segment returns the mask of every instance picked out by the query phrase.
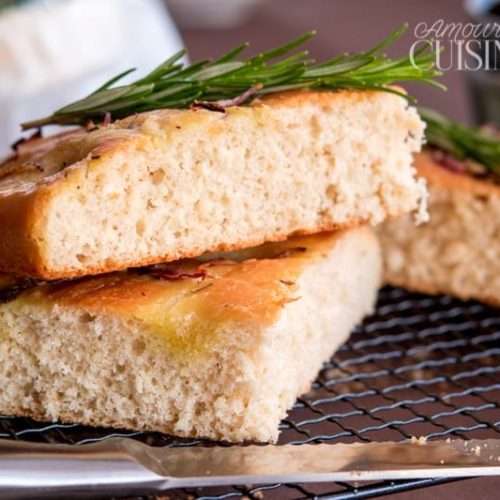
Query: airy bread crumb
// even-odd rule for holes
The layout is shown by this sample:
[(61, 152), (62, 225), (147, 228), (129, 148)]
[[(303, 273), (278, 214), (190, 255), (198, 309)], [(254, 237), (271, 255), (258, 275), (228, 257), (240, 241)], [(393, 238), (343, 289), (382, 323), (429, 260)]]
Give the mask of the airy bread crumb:
[[(255, 249), (252, 255), (248, 249), (241, 263), (212, 262), (205, 280), (189, 278), (170, 281), (135, 272), (122, 273), (33, 288), (0, 307), (0, 385), (0, 413), (39, 419), (162, 432), (182, 436), (234, 441), (277, 441), (279, 423), (299, 395), (307, 391), (322, 365), (361, 319), (372, 310), (381, 278), (381, 256), (378, 241), (371, 229), (363, 227), (336, 233), (297, 238)], [(201, 262), (173, 263), (174, 268), (195, 269)]]
[(385, 260), (385, 282), (424, 293), (446, 293), (465, 300), (476, 299), (495, 306), (500, 306), (500, 186), (462, 174), (452, 173), (436, 163), (427, 152), (417, 156), (416, 163), (419, 174), (426, 179), (429, 189), (429, 205), (430, 221), (418, 226), (407, 216), (382, 224), (379, 229)]
[(47, 279), (69, 278), (197, 256), (205, 252), (239, 249), (300, 234), (343, 228), (363, 223), (376, 224), (416, 209), (420, 220), (425, 216), (425, 187), (415, 179), (412, 154), (420, 150), (424, 127), (415, 109), (401, 96), (376, 91), (340, 91), (336, 92), (298, 92), (275, 95), (246, 107), (227, 108), (226, 114), (204, 110), (161, 110), (134, 116), (91, 132), (78, 131), (46, 139), (34, 140), (20, 147), (19, 156), (0, 168), (36, 163), (39, 167), (0, 178), (0, 270)]

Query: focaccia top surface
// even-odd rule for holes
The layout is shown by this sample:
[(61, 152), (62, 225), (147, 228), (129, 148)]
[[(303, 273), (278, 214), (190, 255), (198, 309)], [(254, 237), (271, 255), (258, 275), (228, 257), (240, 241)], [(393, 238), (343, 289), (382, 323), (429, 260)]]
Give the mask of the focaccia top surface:
[(460, 191), (476, 195), (500, 195), (500, 185), (496, 184), (485, 179), (484, 180), (465, 173), (455, 172), (439, 164), (432, 156), (432, 151), (425, 150), (415, 156), (415, 165), (419, 175), (423, 177), (432, 185), (448, 189)]
[[(262, 327), (271, 324), (286, 303), (298, 299), (296, 282), (304, 268), (327, 256), (348, 231), (291, 238), (285, 242), (270, 243), (240, 252), (234, 252), (223, 258), (216, 255), (164, 264), (156, 266), (61, 282), (37, 284), (19, 278), (0, 276), (0, 297), (5, 303), (0, 308), (14, 308), (23, 306), (76, 308), (89, 313), (138, 320), (158, 331), (160, 335), (165, 335), (185, 332), (184, 344), (189, 344), (192, 349), (196, 350), (195, 332), (208, 332), (220, 328), (225, 323), (251, 325)], [(367, 228), (354, 229), (369, 243), (374, 237)]]
[(99, 169), (103, 157), (113, 151), (124, 149), (134, 143), (141, 147), (150, 147), (148, 139), (160, 139), (171, 134), (178, 134), (183, 127), (208, 126), (202, 131), (210, 136), (222, 132), (222, 127), (207, 127), (223, 119), (239, 115), (245, 117), (251, 108), (252, 118), (258, 123), (259, 119), (266, 119), (266, 108), (273, 107), (299, 108), (304, 105), (317, 104), (329, 104), (333, 100), (351, 101), (352, 103), (369, 99), (381, 92), (362, 91), (317, 92), (307, 91), (274, 94), (254, 101), (247, 107), (229, 107), (222, 113), (201, 108), (181, 109), (162, 109), (133, 115), (106, 125), (93, 127), (88, 130), (80, 128), (48, 137), (39, 137), (35, 134), (32, 138), (17, 144), (15, 153), (6, 158), (0, 165), (0, 216), (9, 215), (6, 210), (6, 198), (13, 194), (31, 193), (35, 191), (43, 193), (50, 189), (54, 189), (74, 180), (74, 171)]

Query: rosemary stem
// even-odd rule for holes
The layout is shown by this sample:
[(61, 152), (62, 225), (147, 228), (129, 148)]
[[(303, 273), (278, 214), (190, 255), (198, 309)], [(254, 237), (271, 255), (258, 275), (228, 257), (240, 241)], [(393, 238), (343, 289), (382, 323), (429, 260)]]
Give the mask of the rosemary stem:
[(445, 87), (434, 79), (442, 74), (431, 64), (436, 54), (427, 47), (411, 60), (409, 55), (392, 61), (381, 51), (402, 36), (408, 26), (405, 24), (370, 51), (353, 54), (344, 54), (319, 64), (310, 58), (306, 50), (299, 50), (315, 33), (307, 33), (281, 46), (245, 60), (235, 60), (248, 45), (242, 44), (216, 60), (201, 61), (185, 67), (180, 61), (186, 51), (181, 51), (169, 58), (148, 74), (127, 86), (118, 83), (133, 70), (127, 70), (112, 78), (86, 97), (64, 107), (47, 117), (22, 123), (22, 130), (42, 127), (49, 124), (68, 125), (82, 125), (91, 120), (96, 123), (100, 123), (107, 114), (112, 113), (113, 119), (119, 119), (141, 111), (162, 108), (186, 108), (197, 102), (222, 102), (226, 106), (242, 104), (249, 97), (281, 91), (312, 88), (317, 90), (366, 89), (395, 93), (394, 84), (411, 80), (444, 88)]

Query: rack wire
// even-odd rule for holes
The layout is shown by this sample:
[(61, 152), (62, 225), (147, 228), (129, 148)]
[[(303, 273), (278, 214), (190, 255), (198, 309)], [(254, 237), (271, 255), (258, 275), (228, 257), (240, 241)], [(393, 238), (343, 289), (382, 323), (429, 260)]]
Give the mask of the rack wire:
[[(280, 443), (345, 442), (403, 440), (416, 436), (425, 436), (429, 439), (460, 438), (500, 438), (500, 311), (475, 302), (462, 302), (446, 296), (430, 297), (387, 287), (380, 291), (376, 313), (364, 321), (325, 366), (309, 392), (298, 400), (281, 425)], [(168, 499), (183, 498), (223, 499), (245, 497), (253, 499), (272, 498), (315, 498), (326, 496), (339, 499), (366, 498), (440, 484), (450, 479), (433, 479), (363, 483), (275, 484), (262, 486), (244, 485), (229, 487), (168, 491)], [(155, 446), (196, 446), (207, 442), (202, 440), (179, 439), (157, 433), (118, 431), (60, 424), (42, 424), (25, 418), (0, 417), (0, 437), (44, 442), (82, 444), (117, 436), (128, 436)]]

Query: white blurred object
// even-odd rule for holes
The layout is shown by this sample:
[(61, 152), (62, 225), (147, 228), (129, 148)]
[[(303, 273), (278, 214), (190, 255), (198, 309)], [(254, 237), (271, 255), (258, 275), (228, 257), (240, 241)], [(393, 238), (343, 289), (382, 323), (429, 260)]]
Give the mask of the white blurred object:
[(217, 29), (232, 28), (242, 24), (250, 17), (256, 6), (265, 0), (167, 0), (167, 3), (175, 18), (181, 26), (192, 28), (200, 28)]
[(134, 79), (150, 70), (182, 47), (181, 39), (161, 0), (34, 0), (0, 11), (0, 156), (7, 154), (11, 143), (20, 137), (20, 122), (45, 116), (60, 107), (86, 95), (112, 76), (132, 67), (138, 68), (128, 79)]

